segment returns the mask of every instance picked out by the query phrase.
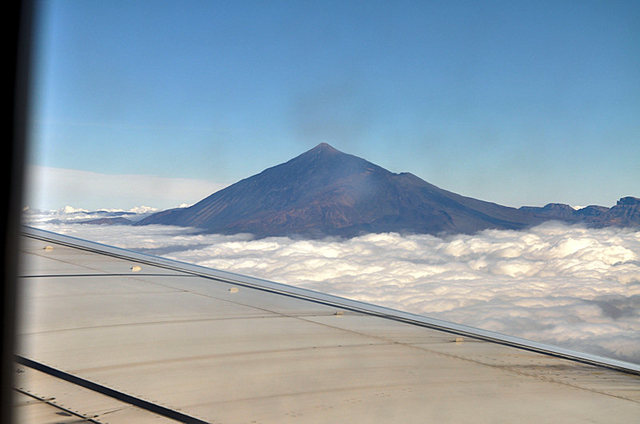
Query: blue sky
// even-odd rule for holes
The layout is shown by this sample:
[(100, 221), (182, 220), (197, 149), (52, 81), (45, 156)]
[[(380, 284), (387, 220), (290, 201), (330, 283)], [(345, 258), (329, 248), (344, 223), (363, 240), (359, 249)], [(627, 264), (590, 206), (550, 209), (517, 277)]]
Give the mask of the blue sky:
[[(30, 201), (38, 207), (128, 208), (144, 204), (163, 208), (196, 201), (219, 188), (291, 158), (323, 141), (396, 172), (409, 171), (440, 187), (469, 196), (513, 206), (540, 205), (550, 202), (611, 205), (622, 195), (640, 196), (640, 2), (592, 1), (416, 1), (412, 2), (342, 1), (224, 2), (176, 1), (40, 1), (34, 79), (30, 165), (41, 175)], [(173, 179), (196, 189), (168, 189)]]

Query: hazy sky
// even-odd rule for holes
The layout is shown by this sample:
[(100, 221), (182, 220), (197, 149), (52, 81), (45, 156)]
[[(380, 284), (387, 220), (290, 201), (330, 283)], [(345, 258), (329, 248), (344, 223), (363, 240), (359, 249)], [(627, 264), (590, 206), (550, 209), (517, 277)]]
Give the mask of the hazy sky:
[(39, 190), (30, 199), (38, 207), (128, 208), (144, 204), (163, 208), (196, 201), (223, 186), (290, 159), (323, 141), (396, 172), (409, 171), (438, 186), (465, 195), (515, 206), (563, 202), (575, 205), (611, 205), (622, 195), (640, 196), (640, 1), (370, 1), (230, 1), (41, 1), (39, 7), (30, 163), (39, 174)]

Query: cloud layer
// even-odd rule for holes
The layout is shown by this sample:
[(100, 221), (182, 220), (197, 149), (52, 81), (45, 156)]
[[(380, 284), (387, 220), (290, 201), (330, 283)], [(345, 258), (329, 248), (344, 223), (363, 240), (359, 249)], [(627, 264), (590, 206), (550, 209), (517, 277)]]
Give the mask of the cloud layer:
[(197, 234), (193, 229), (163, 226), (125, 227), (40, 223), (39, 227), (62, 233), (210, 267), (258, 277), (390, 307), (587, 352), (640, 363), (640, 230), (614, 228), (594, 229), (548, 223), (525, 232), (489, 230), (473, 235), (460, 235), (443, 238), (426, 235), (401, 236), (393, 233), (373, 234), (351, 239), (299, 240), (276, 238), (253, 240), (247, 235), (229, 236)]

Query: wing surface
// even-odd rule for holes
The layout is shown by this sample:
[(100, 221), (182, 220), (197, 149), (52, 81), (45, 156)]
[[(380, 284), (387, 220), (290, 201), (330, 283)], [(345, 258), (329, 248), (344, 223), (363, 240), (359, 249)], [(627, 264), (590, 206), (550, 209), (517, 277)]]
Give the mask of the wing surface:
[(21, 246), (23, 262), (19, 285), (21, 299), (16, 358), (16, 391), (15, 410), (20, 422), (73, 422), (124, 423), (168, 422), (221, 423), (450, 422), (454, 423), (635, 422), (640, 416), (640, 366), (601, 358), (289, 286), (164, 259), (34, 229), (25, 229)]

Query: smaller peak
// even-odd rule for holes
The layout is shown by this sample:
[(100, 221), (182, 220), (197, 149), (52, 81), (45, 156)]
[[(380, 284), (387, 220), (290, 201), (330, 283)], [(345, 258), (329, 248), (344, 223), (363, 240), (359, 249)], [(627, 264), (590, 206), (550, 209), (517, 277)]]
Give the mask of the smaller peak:
[(633, 206), (640, 205), (640, 198), (638, 198), (630, 196), (627, 196), (622, 198), (617, 201), (617, 206)]
[(570, 205), (559, 203), (547, 203), (543, 208), (543, 209), (548, 210), (568, 210), (572, 211), (575, 209), (570, 206)]

